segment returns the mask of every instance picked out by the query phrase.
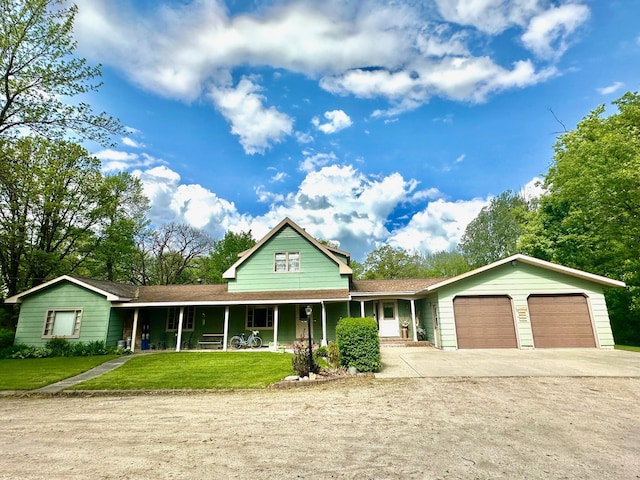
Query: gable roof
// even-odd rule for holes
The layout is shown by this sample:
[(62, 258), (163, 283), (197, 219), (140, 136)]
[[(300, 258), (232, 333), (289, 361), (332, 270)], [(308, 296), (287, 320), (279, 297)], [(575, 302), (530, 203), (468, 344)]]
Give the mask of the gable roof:
[(444, 280), (443, 278), (424, 278), (422, 279), (389, 279), (367, 280), (355, 280), (351, 282), (351, 291), (352, 297), (358, 297), (375, 295), (398, 294), (414, 294)]
[(90, 290), (103, 296), (109, 301), (115, 301), (126, 302), (136, 297), (137, 293), (137, 286), (125, 284), (115, 282), (99, 280), (88, 278), (64, 275), (54, 279), (15, 295), (4, 300), (5, 303), (21, 303), (23, 297), (27, 296), (56, 284), (66, 281)]
[(440, 288), (474, 276), (512, 262), (520, 262), (542, 268), (548, 270), (564, 274), (610, 287), (626, 287), (624, 282), (607, 278), (602, 276), (575, 269), (539, 259), (522, 254), (516, 254), (511, 256), (457, 276), (449, 278), (424, 288), (422, 292), (434, 291)]
[(228, 270), (223, 273), (223, 278), (228, 279), (235, 279), (237, 268), (250, 258), (251, 256), (284, 228), (287, 226), (291, 227), (295, 231), (323, 253), (331, 260), (338, 265), (340, 274), (352, 274), (353, 272), (351, 268), (334, 254), (334, 251), (349, 258), (349, 254), (334, 248), (325, 246), (309, 234), (288, 217), (284, 219), (257, 243), (250, 249), (244, 252), (240, 258)]

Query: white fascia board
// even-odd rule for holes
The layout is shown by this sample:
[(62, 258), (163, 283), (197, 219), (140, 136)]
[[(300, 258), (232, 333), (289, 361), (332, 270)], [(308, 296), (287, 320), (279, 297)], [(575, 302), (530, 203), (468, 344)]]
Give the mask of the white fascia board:
[(92, 285), (85, 283), (78, 279), (68, 275), (62, 275), (44, 283), (8, 298), (4, 300), (4, 303), (21, 303), (23, 297), (47, 288), (63, 281), (68, 281), (82, 287), (104, 296), (107, 300), (112, 302), (117, 301), (130, 301), (131, 299), (118, 296), (100, 289)]

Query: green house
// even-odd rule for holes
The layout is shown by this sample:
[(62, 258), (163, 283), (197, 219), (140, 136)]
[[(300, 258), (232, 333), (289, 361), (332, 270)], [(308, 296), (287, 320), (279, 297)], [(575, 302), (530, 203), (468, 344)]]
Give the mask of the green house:
[(9, 298), (4, 302), (21, 304), (15, 342), (42, 346), (53, 336), (84, 342), (100, 340), (110, 345), (124, 345), (132, 349), (170, 349), (227, 348), (230, 336), (249, 331), (259, 331), (266, 347), (276, 350), (298, 341), (308, 341), (309, 327), (314, 343), (324, 345), (335, 338), (336, 325), (342, 317), (367, 316), (376, 319), (381, 339), (421, 340), (442, 349), (478, 348), (613, 347), (613, 339), (603, 292), (604, 288), (623, 287), (621, 282), (522, 255), (516, 255), (453, 278), (441, 279), (353, 280), (349, 253), (323, 245), (287, 217), (252, 248), (240, 255), (238, 261), (224, 273), (227, 284), (199, 285), (136, 286), (71, 276), (62, 276)]

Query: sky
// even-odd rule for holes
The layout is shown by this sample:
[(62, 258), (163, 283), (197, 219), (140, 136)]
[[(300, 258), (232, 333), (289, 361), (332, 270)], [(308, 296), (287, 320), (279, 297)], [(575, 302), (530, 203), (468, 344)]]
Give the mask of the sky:
[(102, 68), (103, 87), (88, 98), (94, 109), (118, 117), (127, 130), (109, 147), (91, 145), (90, 152), (102, 160), (105, 174), (127, 171), (140, 179), (151, 204), (149, 215), (155, 226), (170, 222), (188, 223), (222, 239), (226, 231), (249, 231), (258, 240), (287, 216), (317, 238), (333, 241), (360, 262), (374, 249), (386, 244), (422, 254), (454, 249), (468, 224), (493, 197), (507, 190), (541, 193), (536, 184), (553, 161), (553, 146), (560, 132), (571, 129), (598, 104), (609, 105), (627, 91), (640, 89), (640, 3), (636, 0), (430, 0), (419, 1), (277, 0), (79, 0), (74, 32), (78, 54)]

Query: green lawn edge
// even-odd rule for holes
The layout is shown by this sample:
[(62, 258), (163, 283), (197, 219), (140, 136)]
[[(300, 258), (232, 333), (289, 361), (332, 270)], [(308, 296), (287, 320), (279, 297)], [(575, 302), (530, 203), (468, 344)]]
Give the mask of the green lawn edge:
[(55, 357), (32, 359), (0, 359), (0, 390), (34, 390), (80, 374), (114, 358), (119, 355), (97, 355), (84, 357)]
[(621, 350), (636, 352), (640, 352), (640, 346), (620, 345), (615, 345), (614, 349)]
[(71, 390), (177, 390), (181, 389), (196, 390), (221, 389), (259, 389), (281, 380), (292, 373), (291, 354), (274, 352), (171, 352), (136, 356), (117, 369), (69, 388)]

